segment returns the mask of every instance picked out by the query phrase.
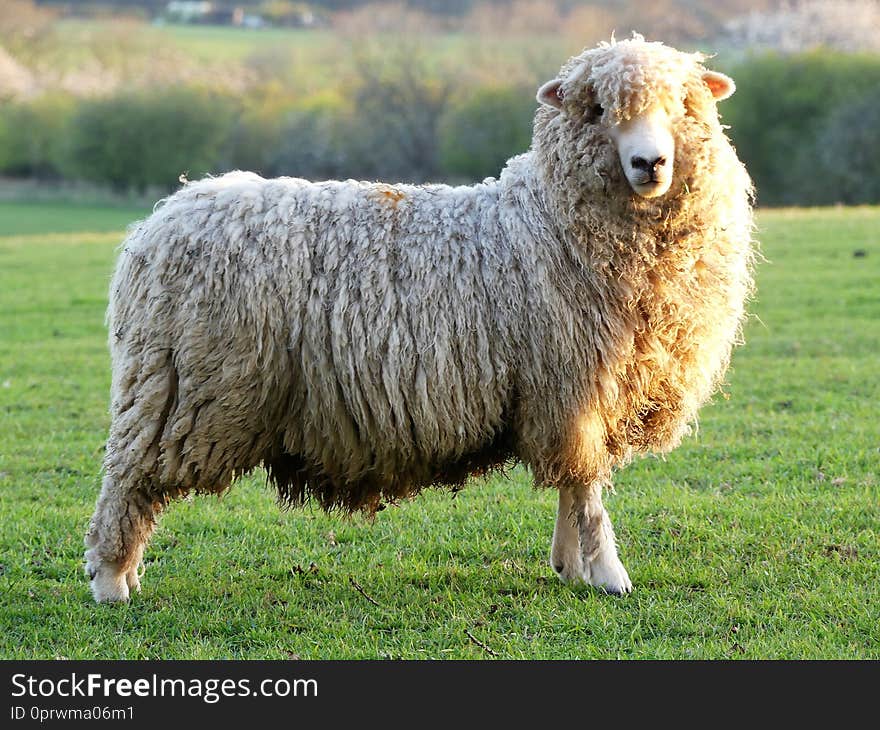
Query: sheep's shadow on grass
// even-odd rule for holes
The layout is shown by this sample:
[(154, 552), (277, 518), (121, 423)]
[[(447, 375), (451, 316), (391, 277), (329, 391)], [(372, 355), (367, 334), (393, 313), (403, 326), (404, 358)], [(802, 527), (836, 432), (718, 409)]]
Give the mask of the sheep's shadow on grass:
[[(254, 574), (248, 590), (242, 589), (242, 581), (247, 580), (246, 570), (231, 570), (225, 577), (208, 585), (194, 586), (187, 575), (164, 566), (158, 559), (149, 562), (148, 581), (142, 591), (133, 594), (129, 603), (99, 605), (101, 613), (112, 612), (117, 607), (124, 611), (160, 610), (173, 607), (189, 611), (215, 613), (219, 604), (233, 605), (239, 610), (275, 611), (295, 604), (312, 609), (329, 611), (338, 607), (341, 596), (347, 596), (348, 604), (386, 609), (411, 605), (413, 601), (429, 604), (444, 596), (455, 595), (491, 599), (531, 600), (539, 595), (548, 600), (592, 602), (627, 598), (579, 581), (566, 583), (558, 579), (549, 568), (544, 574), (537, 570), (522, 574), (509, 574), (488, 585), (483, 578), (484, 565), (463, 566), (459, 564), (426, 572), (420, 569), (390, 570), (380, 577), (363, 578), (344, 567), (327, 570), (314, 565)], [(80, 602), (90, 607), (95, 606), (84, 579), (76, 589)]]

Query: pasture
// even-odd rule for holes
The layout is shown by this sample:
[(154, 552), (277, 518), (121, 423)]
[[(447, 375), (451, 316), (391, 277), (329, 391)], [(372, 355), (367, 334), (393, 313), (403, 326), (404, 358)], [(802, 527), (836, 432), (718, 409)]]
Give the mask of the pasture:
[(698, 433), (665, 459), (643, 458), (616, 475), (616, 492), (605, 499), (635, 591), (625, 599), (560, 584), (546, 562), (556, 507), (553, 493), (534, 491), (522, 467), (456, 494), (434, 493), (380, 512), (375, 521), (324, 515), (316, 508), (281, 512), (261, 472), (241, 479), (223, 498), (200, 497), (176, 503), (167, 511), (147, 553), (144, 591), (126, 606), (94, 606), (82, 568), (82, 538), (97, 495), (106, 428), (109, 373), (103, 318), (110, 273), (124, 225), (146, 211), (65, 205), (0, 203), (0, 659), (440, 658), (583, 659), (819, 659), (880, 658), (880, 385), (880, 208), (761, 211), (759, 218), (763, 255), (745, 346), (736, 352), (725, 390), (703, 411)]
[(122, 76), (138, 82), (150, 66), (161, 64), (165, 74), (184, 83), (201, 82), (216, 86), (221, 73), (247, 87), (256, 77), (283, 79), (284, 85), (301, 93), (318, 93), (337, 88), (367, 59), (383, 58), (379, 65), (386, 73), (397, 54), (415, 56), (430, 72), (462, 74), (462, 68), (475, 77), (497, 81), (500, 72), (506, 81), (526, 79), (530, 85), (556, 71), (562, 59), (580, 50), (595, 38), (593, 28), (586, 38), (576, 27), (562, 35), (545, 31), (508, 36), (487, 30), (463, 32), (427, 32), (417, 35), (365, 29), (357, 25), (335, 29), (299, 29), (267, 28), (256, 30), (215, 26), (122, 24), (96, 20), (65, 19), (57, 22), (50, 48), (41, 50), (52, 57), (53, 66), (72, 69), (86, 67), (96, 59)]

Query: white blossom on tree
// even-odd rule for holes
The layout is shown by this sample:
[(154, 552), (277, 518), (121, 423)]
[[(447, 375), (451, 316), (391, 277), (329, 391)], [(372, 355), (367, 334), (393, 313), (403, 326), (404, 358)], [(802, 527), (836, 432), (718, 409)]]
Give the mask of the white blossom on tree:
[(829, 48), (845, 52), (880, 51), (880, 0), (802, 0), (798, 2), (785, 2), (777, 9), (763, 12), (755, 11), (725, 23), (723, 37), (733, 47), (757, 49), (766, 48), (788, 53), (797, 53), (820, 47)]

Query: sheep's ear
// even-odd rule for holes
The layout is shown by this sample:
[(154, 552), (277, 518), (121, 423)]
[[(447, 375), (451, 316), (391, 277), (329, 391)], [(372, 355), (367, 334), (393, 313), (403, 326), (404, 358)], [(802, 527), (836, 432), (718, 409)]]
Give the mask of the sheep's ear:
[(702, 75), (702, 79), (714, 98), (719, 101), (728, 98), (734, 93), (736, 88), (733, 80), (729, 77), (721, 73), (713, 71), (705, 71)]
[(557, 78), (547, 82), (540, 87), (536, 96), (537, 100), (541, 103), (558, 109), (562, 108), (563, 93), (562, 88), (562, 79)]

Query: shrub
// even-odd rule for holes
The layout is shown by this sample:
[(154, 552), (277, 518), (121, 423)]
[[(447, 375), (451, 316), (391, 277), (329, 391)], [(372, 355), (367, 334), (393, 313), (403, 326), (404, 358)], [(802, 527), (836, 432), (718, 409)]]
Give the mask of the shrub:
[(356, 160), (355, 139), (352, 135), (353, 123), (338, 107), (322, 106), (301, 108), (291, 111), (282, 122), (280, 140), (271, 161), (269, 173), (275, 175), (288, 175), (314, 180), (356, 177), (365, 178), (364, 169)]
[(408, 48), (403, 44), (393, 49), (385, 58), (363, 58), (358, 63), (353, 87), (343, 90), (352, 105), (350, 133), (347, 140), (346, 154), (362, 176), (393, 181), (420, 182), (437, 179), (440, 174), (438, 142), (438, 123), (447, 106), (454, 80), (437, 68), (429, 70), (426, 58), (416, 49)]
[(68, 126), (75, 108), (75, 102), (71, 97), (60, 95), (46, 95), (33, 100), (0, 108), (0, 173), (10, 176), (43, 179), (54, 179), (61, 176), (61, 163)]
[(836, 196), (819, 173), (820, 142), (818, 137), (832, 115), (853, 104), (859, 103), (880, 85), (880, 57), (868, 55), (846, 55), (830, 52), (814, 52), (796, 56), (764, 55), (750, 59), (730, 71), (737, 81), (737, 93), (720, 107), (724, 122), (731, 125), (730, 135), (756, 183), (759, 203), (766, 205), (789, 204), (814, 204), (834, 202)]
[(275, 81), (263, 84), (252, 90), (240, 100), (241, 109), (231, 124), (229, 132), (222, 151), (220, 166), (224, 169), (236, 169), (251, 170), (265, 175), (272, 174), (275, 156), (282, 141), (282, 128), (286, 117), (296, 104), (289, 90)]
[(498, 175), (508, 158), (528, 149), (531, 143), (532, 123), (536, 105), (534, 89), (513, 87), (489, 87), (478, 89), (475, 93), (453, 105), (442, 118), (439, 127), (439, 142), (441, 166), (447, 177), (475, 180)]
[(71, 177), (108, 184), (119, 190), (134, 189), (141, 192), (152, 185), (169, 190), (176, 187), (181, 174), (193, 177), (219, 171), (222, 152), (237, 112), (236, 104), (225, 97), (194, 89), (174, 88), (169, 90), (146, 91), (83, 102), (71, 121), (67, 168)]
[(880, 142), (877, 137), (880, 126), (880, 85), (865, 98), (836, 110), (832, 113), (818, 136), (821, 176), (825, 181), (826, 189), (833, 198), (830, 202), (839, 202), (847, 204), (875, 203), (880, 201)]

